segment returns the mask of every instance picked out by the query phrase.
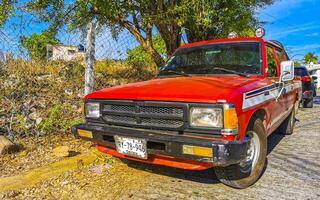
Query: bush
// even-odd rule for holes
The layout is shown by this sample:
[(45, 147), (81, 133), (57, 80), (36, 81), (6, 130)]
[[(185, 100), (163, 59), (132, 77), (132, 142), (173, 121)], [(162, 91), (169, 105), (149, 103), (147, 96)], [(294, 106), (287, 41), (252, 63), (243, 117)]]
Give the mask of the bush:
[[(83, 101), (84, 73), (84, 69), (83, 60), (77, 60), (68, 62), (62, 61), (55, 61), (51, 62), (41, 61), (27, 61), (20, 59), (15, 59), (8, 62), (5, 68), (3, 68), (0, 74), (0, 132), (4, 132), (12, 138), (18, 137), (65, 133), (69, 131), (70, 127), (74, 124), (82, 121), (81, 105)], [(106, 87), (149, 79), (153, 77), (155, 73), (155, 68), (142, 68), (130, 65), (122, 62), (110, 60), (105, 60), (101, 61), (97, 61), (95, 67), (95, 89), (101, 89)]]
[(70, 127), (78, 123), (83, 122), (83, 119), (79, 117), (80, 118), (71, 118), (67, 116), (71, 116), (74, 111), (71, 107), (58, 104), (49, 110), (49, 114), (47, 118), (42, 121), (37, 127), (41, 132), (42, 133), (47, 133), (45, 134), (64, 132), (69, 131)]

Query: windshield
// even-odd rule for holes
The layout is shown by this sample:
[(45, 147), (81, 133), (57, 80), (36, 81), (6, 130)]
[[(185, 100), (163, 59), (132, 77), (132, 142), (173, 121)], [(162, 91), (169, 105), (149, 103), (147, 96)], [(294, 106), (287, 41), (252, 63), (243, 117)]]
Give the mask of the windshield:
[(173, 56), (169, 60), (160, 70), (159, 76), (164, 76), (178, 74), (204, 75), (227, 74), (233, 74), (229, 72), (231, 71), (251, 75), (260, 75), (261, 73), (262, 63), (260, 46), (260, 42), (235, 42), (229, 43), (220, 43), (190, 47), (184, 48), (177, 50)]

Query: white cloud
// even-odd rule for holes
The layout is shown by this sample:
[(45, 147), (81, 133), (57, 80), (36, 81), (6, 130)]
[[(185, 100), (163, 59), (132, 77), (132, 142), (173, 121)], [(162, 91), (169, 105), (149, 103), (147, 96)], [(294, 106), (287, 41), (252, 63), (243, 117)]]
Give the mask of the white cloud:
[(311, 37), (315, 37), (320, 36), (320, 34), (317, 32), (313, 33), (311, 33), (306, 35), (306, 36)]
[(310, 50), (310, 51), (318, 49), (320, 49), (320, 44), (316, 44), (316, 43), (314, 44), (308, 44), (300, 46), (301, 45), (297, 46), (287, 46), (287, 47), (290, 51), (295, 52)]
[(305, 44), (307, 45), (303, 45), (299, 46), (300, 45), (294, 46), (287, 46), (286, 50), (289, 55), (289, 57), (294, 57), (294, 60), (299, 61), (297, 60), (302, 60), (304, 55), (308, 53), (308, 52), (312, 52), (320, 56), (320, 44)]
[[(271, 22), (275, 21), (281, 18), (284, 18), (290, 15), (292, 9), (300, 6), (303, 2), (304, 1), (298, 0), (278, 0), (280, 1), (275, 1), (275, 3), (271, 5), (261, 9), (257, 10), (257, 15), (263, 20)], [(309, 0), (304, 0), (307, 1)]]
[(269, 34), (268, 36), (271, 37), (275, 37), (279, 38), (284, 37), (290, 34), (295, 33), (303, 32), (307, 33), (311, 30), (313, 30), (319, 28), (320, 28), (320, 25), (318, 24), (310, 23), (303, 26), (295, 27), (289, 27), (286, 29), (280, 30), (274, 33)]
[(314, 0), (279, 0), (274, 2), (275, 3), (271, 5), (264, 8), (260, 9), (257, 10), (257, 17), (258, 15), (261, 20), (272, 22), (281, 19), (285, 18), (290, 15), (291, 15), (294, 9), (297, 8), (301, 7), (303, 5), (310, 5), (308, 6), (318, 5), (318, 3)]

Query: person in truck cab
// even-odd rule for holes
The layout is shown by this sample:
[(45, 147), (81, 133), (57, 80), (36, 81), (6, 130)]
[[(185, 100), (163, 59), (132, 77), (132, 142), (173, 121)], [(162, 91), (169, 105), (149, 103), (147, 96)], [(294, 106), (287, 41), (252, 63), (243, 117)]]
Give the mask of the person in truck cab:
[(95, 142), (99, 150), (113, 156), (145, 163), (160, 165), (190, 170), (201, 170), (213, 168), (219, 180), (226, 185), (237, 188), (245, 188), (255, 183), (261, 175), (266, 164), (267, 148), (267, 136), (276, 131), (286, 134), (292, 134), (295, 122), (295, 115), (301, 95), (301, 82), (294, 80), (293, 62), (289, 60), (282, 45), (275, 41), (267, 41), (260, 37), (253, 38), (231, 38), (190, 43), (178, 48), (165, 65), (161, 68), (158, 76), (152, 80), (113, 87), (94, 92), (85, 96), (85, 123), (74, 126), (72, 130), (75, 136)]

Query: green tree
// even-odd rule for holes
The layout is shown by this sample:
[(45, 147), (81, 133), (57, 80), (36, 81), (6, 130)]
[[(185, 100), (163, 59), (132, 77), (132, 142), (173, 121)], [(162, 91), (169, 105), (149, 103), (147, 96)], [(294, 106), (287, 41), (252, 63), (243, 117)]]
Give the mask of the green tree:
[(294, 66), (301, 66), (301, 63), (297, 61), (294, 61)]
[(2, 27), (6, 20), (10, 18), (9, 17), (14, 13), (14, 0), (1, 0), (0, 5), (0, 27)]
[(84, 28), (88, 22), (95, 19), (99, 22), (100, 26), (106, 26), (110, 27), (114, 36), (117, 37), (118, 33), (125, 29), (133, 35), (145, 52), (147, 52), (157, 65), (161, 66), (164, 62), (163, 58), (156, 50), (153, 43), (153, 38), (154, 28), (156, 28), (163, 39), (166, 47), (166, 54), (169, 55), (181, 44), (181, 36), (185, 27), (189, 42), (225, 37), (232, 31), (237, 31), (240, 36), (245, 36), (252, 33), (253, 28), (258, 24), (254, 13), (256, 9), (271, 4), (274, 0), (250, 0), (242, 1), (208, 0), (203, 1), (193, 0), (128, 0), (124, 1), (106, 0), (84, 0), (70, 1), (66, 2), (62, 0), (33, 0), (29, 5), (29, 9), (37, 13), (43, 20), (51, 23), (51, 28), (56, 28), (67, 23), (71, 29)]
[(162, 57), (155, 49), (153, 43), (153, 31), (154, 25), (150, 17), (151, 13), (149, 10), (152, 5), (152, 1), (146, 0), (131, 0), (125, 1), (103, 0), (82, 0), (72, 1), (67, 3), (62, 0), (44, 0), (38, 1), (30, 1), (28, 6), (29, 10), (37, 13), (43, 21), (50, 23), (50, 30), (55, 30), (63, 25), (68, 24), (70, 29), (84, 29), (88, 23), (93, 20), (97, 20), (100, 27), (106, 26), (110, 28), (114, 37), (117, 38), (118, 34), (124, 29), (128, 30), (135, 38), (143, 49), (151, 56), (155, 63), (159, 66), (163, 65), (164, 61)]
[(255, 27), (259, 24), (254, 13), (256, 9), (273, 3), (273, 0), (259, 0), (237, 1), (226, 1), (222, 0), (216, 1), (207, 1), (185, 0), (184, 4), (186, 10), (184, 18), (185, 19), (184, 26), (185, 27), (189, 42), (193, 42), (198, 41), (212, 39), (224, 38), (228, 36), (229, 33), (233, 31), (237, 32), (239, 36), (253, 36), (254, 31)]
[[(150, 56), (150, 55), (145, 52), (143, 48), (139, 45), (138, 46), (130, 50), (128, 50), (127, 54), (128, 56), (126, 60), (126, 63), (131, 64), (129, 65), (140, 66), (145, 67), (145, 65), (149, 65), (153, 63), (155, 63), (154, 62)], [(166, 47), (164, 42), (160, 35), (156, 35), (153, 40), (153, 43), (154, 47), (159, 54), (163, 56), (161, 57), (166, 57)]]
[(317, 57), (314, 53), (310, 52), (308, 53), (304, 56), (304, 63), (306, 64), (310, 64), (311, 62), (316, 63), (318, 63), (318, 55)]
[(55, 33), (47, 31), (44, 32), (40, 34), (33, 34), (28, 37), (22, 36), (21, 39), (22, 46), (26, 48), (31, 58), (37, 60), (46, 58), (46, 49), (47, 45), (54, 45), (59, 44), (59, 39), (58, 41), (55, 37)]

